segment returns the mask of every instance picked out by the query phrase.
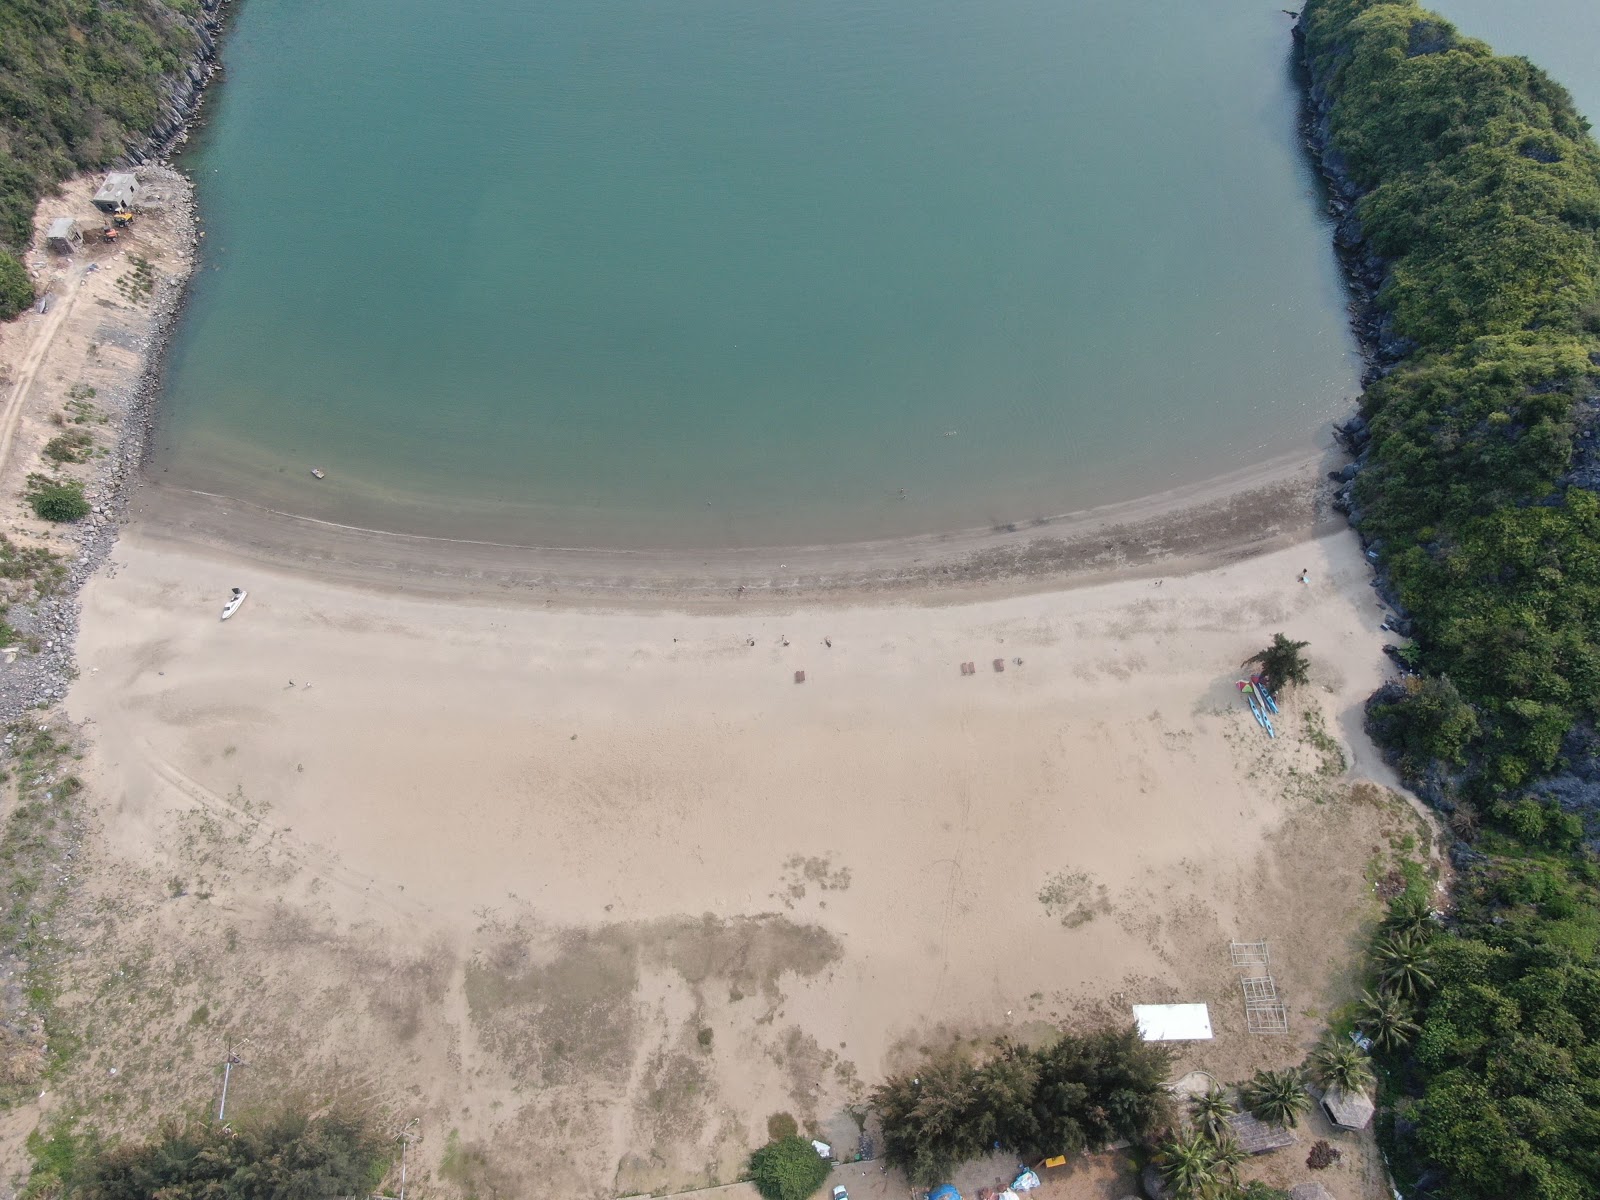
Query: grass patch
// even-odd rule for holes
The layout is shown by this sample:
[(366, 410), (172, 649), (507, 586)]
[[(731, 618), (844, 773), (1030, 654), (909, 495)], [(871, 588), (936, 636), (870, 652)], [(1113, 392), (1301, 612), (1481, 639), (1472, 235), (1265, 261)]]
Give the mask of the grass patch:
[(45, 457), (56, 463), (81, 463), (87, 461), (93, 453), (96, 444), (94, 438), (88, 431), (81, 429), (72, 429), (53, 438), (45, 444), (43, 451)]
[(29, 1028), (36, 1018), (43, 1028), (39, 1043), (16, 1035), (5, 1037), (5, 1069), (0, 1078), (0, 1105), (8, 1106), (37, 1093), (41, 1075), (47, 1078), (71, 1059), (78, 1049), (78, 1036), (58, 1021), (55, 1004), (57, 989), (56, 966), (63, 949), (53, 923), (63, 903), (73, 864), (67, 856), (78, 834), (83, 784), (70, 769), (78, 754), (71, 741), (36, 723), (20, 722), (11, 726), (11, 773), (16, 783), (16, 803), (0, 834), (0, 942), (23, 962), (21, 1004), (14, 999), (2, 1002), (6, 1025), (12, 1030)]
[(29, 476), (24, 497), (36, 515), (42, 519), (57, 523), (71, 523), (80, 520), (90, 512), (91, 507), (84, 495), (84, 486), (80, 481), (52, 479), (42, 475), (35, 474)]

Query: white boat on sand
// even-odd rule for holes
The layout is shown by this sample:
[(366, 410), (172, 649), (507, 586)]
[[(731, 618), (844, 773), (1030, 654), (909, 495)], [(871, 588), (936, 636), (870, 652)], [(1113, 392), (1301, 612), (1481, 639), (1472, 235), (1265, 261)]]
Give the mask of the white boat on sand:
[(226, 620), (236, 613), (247, 597), (248, 593), (244, 589), (236, 587), (231, 590), (230, 596), (222, 610), (221, 619)]

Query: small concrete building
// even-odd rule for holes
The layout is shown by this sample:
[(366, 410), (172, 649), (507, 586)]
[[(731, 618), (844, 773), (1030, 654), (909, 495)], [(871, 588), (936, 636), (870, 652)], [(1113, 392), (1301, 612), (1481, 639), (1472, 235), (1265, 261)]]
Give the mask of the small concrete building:
[(1332, 1193), (1319, 1182), (1311, 1181), (1296, 1185), (1289, 1190), (1290, 1200), (1336, 1200)]
[(138, 184), (134, 174), (127, 172), (115, 172), (108, 175), (104, 183), (93, 197), (93, 203), (104, 212), (111, 213), (132, 208), (135, 200)]
[(82, 238), (73, 219), (68, 216), (54, 219), (47, 230), (46, 243), (48, 249), (58, 253), (69, 254), (82, 242)]

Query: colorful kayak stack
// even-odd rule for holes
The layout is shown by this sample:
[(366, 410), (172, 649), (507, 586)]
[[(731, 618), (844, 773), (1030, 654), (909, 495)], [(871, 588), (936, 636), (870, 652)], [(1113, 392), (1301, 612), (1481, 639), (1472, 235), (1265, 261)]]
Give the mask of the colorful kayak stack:
[(1277, 736), (1269, 714), (1278, 714), (1279, 709), (1268, 688), (1259, 674), (1254, 674), (1247, 680), (1238, 681), (1236, 686), (1245, 699), (1256, 721), (1268, 734), (1271, 739)]

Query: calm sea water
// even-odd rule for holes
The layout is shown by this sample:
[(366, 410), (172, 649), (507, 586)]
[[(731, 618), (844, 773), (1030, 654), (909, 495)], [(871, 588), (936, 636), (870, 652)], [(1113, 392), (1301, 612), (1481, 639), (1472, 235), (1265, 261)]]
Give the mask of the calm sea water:
[(155, 470), (162, 479), (336, 521), (417, 532), (547, 543), (727, 545), (849, 539), (1015, 520), (1146, 494), (1312, 446), (1357, 389), (1357, 364), (1314, 176), (1298, 147), (1289, 26), (1280, 1), (819, 0), (757, 5), (744, 0), (276, 0), (237, 7), (207, 125), (187, 156), (206, 216), (205, 262), (174, 349)]

